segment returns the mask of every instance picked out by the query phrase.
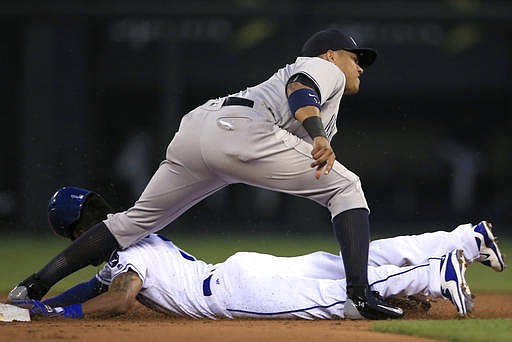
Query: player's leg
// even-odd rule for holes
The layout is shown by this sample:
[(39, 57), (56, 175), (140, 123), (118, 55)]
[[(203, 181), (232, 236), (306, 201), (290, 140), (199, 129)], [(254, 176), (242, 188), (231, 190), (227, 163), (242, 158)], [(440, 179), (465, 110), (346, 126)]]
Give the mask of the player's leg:
[(13, 302), (27, 298), (40, 300), (54, 284), (75, 271), (92, 264), (96, 265), (108, 259), (111, 253), (119, 246), (116, 240), (103, 223), (100, 223), (90, 229), (74, 242), (51, 260), (39, 271), (31, 275), (16, 286), (8, 295), (7, 302)]
[(423, 294), (437, 298), (441, 296), (440, 279), (440, 263), (441, 257), (437, 257), (429, 260), (425, 263), (413, 266), (407, 266), (401, 267), (393, 265), (372, 266), (368, 266), (370, 287), (377, 291), (384, 297), (388, 297), (400, 295), (406, 295)]
[[(414, 235), (406, 235), (371, 241), (369, 249), (369, 266), (393, 265), (400, 266), (420, 265), (428, 262), (429, 258), (442, 256), (455, 249), (462, 249), (465, 257), (468, 262), (480, 261), (481, 259), (475, 233), (476, 226), (469, 224), (463, 224), (450, 231), (438, 231)], [(340, 279), (345, 278), (345, 272), (339, 256), (324, 252), (316, 252), (300, 256), (284, 258), (279, 258), (275, 261), (279, 263), (281, 259), (286, 263), (286, 268), (294, 274), (319, 279)]]
[(321, 251), (298, 256), (290, 257), (283, 257), (264, 254), (257, 254), (263, 258), (267, 257), (272, 259), (273, 268), (279, 269), (282, 274), (319, 279), (332, 279), (330, 280), (344, 279), (345, 275), (340, 256)]
[(345, 280), (316, 279), (300, 276), (290, 271), (289, 267), (296, 263), (292, 260), (288, 263), (286, 259), (264, 254), (242, 252), (232, 256), (219, 266), (217, 266), (207, 286), (211, 286), (212, 298), (220, 304), (216, 307), (223, 308), (217, 312), (220, 316), (232, 318), (291, 318), (314, 319), (334, 319), (343, 317), (343, 307), (346, 297)]
[[(233, 255), (217, 268), (208, 283), (219, 308), (218, 315), (233, 318), (291, 318), (314, 319), (332, 319), (344, 317), (348, 308), (346, 304), (346, 283), (344, 279), (333, 280), (305, 277), (291, 271), (296, 261), (291, 258), (277, 257), (265, 254), (243, 252)], [(420, 293), (437, 298), (442, 298), (442, 277), (446, 276), (448, 268), (442, 266), (442, 257), (430, 259), (428, 263), (412, 267), (401, 267), (390, 265), (368, 268), (372, 291), (378, 291), (384, 298), (399, 295), (412, 295)], [(459, 266), (457, 259), (449, 259), (445, 265), (450, 265), (452, 271)], [(464, 273), (459, 270), (456, 281), (462, 286)], [(319, 261), (323, 256), (315, 256)], [(458, 289), (453, 288), (452, 293)], [(447, 276), (453, 277), (453, 273)]]
[(93, 227), (53, 259), (38, 272), (21, 282), (10, 294), (9, 301), (25, 296), (34, 299), (40, 299), (54, 284), (68, 275), (98, 260), (106, 260), (117, 247), (125, 247), (152, 232), (159, 231), (182, 213), (203, 198), (226, 185), (224, 181), (217, 177), (213, 176), (203, 162), (199, 147), (201, 116), (207, 114), (200, 111), (194, 111), (185, 116), (178, 132), (169, 146), (166, 157), (150, 181), (140, 198), (133, 207), (125, 212), (115, 214), (105, 221)]
[(438, 231), (425, 233), (417, 235), (406, 235), (383, 239), (373, 241), (370, 243), (369, 264), (373, 266), (386, 265), (395, 265), (399, 266), (412, 265), (418, 265), (427, 262), (430, 257), (438, 257), (443, 255), (456, 248), (463, 249), (465, 255), (468, 260), (472, 261), (477, 258), (479, 254), (473, 231), (473, 226), (470, 224), (463, 224), (451, 231)]
[(421, 294), (435, 298), (445, 298), (451, 300), (454, 305), (461, 316), (465, 316), (473, 309), (473, 302), (469, 288), (465, 278), (465, 273), (467, 261), (462, 250), (455, 249), (440, 257), (429, 258), (427, 263), (414, 266), (400, 267), (393, 265), (386, 265), (375, 267), (369, 265), (369, 279), (372, 290), (376, 290), (385, 298), (393, 296), (403, 296)]
[(360, 311), (364, 311), (370, 308), (364, 307), (367, 296), (369, 296), (367, 285), (368, 281), (366, 269), (368, 264), (369, 244), (370, 237), (368, 211), (361, 208), (357, 208), (344, 211), (333, 217), (333, 229), (336, 237), (339, 244), (344, 266), (348, 299), (353, 301)]
[(316, 252), (304, 255), (292, 257), (277, 257), (277, 263), (282, 263), (284, 267), (283, 268), (291, 274), (295, 274), (299, 276), (318, 279), (329, 279), (333, 280), (345, 278), (344, 266), (343, 265), (340, 256), (321, 251)]
[[(219, 314), (224, 317), (328, 319), (346, 317), (351, 308), (347, 306), (345, 291), (346, 287), (345, 279), (335, 280), (303, 277), (288, 271), (288, 267), (293, 264), (293, 259), (288, 266), (286, 258), (280, 258), (269, 255), (242, 252), (234, 255), (216, 269), (209, 282), (220, 309)], [(401, 267), (389, 265), (368, 268), (371, 289), (378, 292), (385, 298), (393, 296), (422, 294), (436, 298), (450, 299), (462, 317), (472, 310), (473, 304), (470, 291), (464, 277), (465, 269), (465, 261), (462, 250), (454, 250), (444, 256), (430, 259), (428, 263), (415, 266)], [(353, 313), (350, 318), (354, 318)]]
[(465, 257), (469, 262), (479, 261), (499, 272), (504, 270), (504, 260), (488, 222), (483, 221), (476, 225), (468, 224), (460, 225), (451, 231), (439, 231), (415, 235), (408, 235), (391, 238), (372, 241), (370, 245), (369, 260), (369, 264), (374, 266), (390, 264), (399, 266), (406, 265), (418, 265), (427, 261), (429, 257), (443, 255), (454, 249), (462, 249)]
[[(224, 181), (212, 175), (207, 174), (201, 175), (189, 169), (186, 163), (174, 162), (178, 159), (167, 159), (161, 165), (134, 206), (124, 212), (115, 213), (104, 222), (121, 246), (125, 248), (149, 234), (158, 231), (170, 223), (195, 204), (227, 185)], [(168, 158), (172, 157), (168, 153)]]

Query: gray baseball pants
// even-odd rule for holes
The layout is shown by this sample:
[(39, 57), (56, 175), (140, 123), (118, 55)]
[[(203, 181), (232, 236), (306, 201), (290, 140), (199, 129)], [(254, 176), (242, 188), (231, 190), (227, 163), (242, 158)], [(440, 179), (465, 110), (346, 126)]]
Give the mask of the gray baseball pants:
[(256, 103), (254, 108), (242, 106), (222, 106), (223, 99), (208, 101), (183, 117), (178, 131), (168, 146), (165, 159), (160, 165), (140, 197), (130, 209), (110, 216), (104, 222), (122, 247), (125, 248), (149, 234), (161, 230), (195, 204), (220, 189), (230, 184), (240, 183), (308, 198), (328, 208), (332, 217), (346, 210), (357, 208), (368, 208), (359, 178), (337, 161), (329, 175), (323, 175), (318, 181), (314, 176), (315, 169), (310, 166), (313, 161), (311, 154), (312, 147), (310, 143), (275, 125), (270, 112)]

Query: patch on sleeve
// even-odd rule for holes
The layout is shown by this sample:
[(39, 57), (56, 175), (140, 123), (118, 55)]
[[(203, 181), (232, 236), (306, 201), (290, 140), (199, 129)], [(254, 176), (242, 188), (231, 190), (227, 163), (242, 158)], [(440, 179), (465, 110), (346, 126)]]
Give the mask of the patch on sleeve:
[(118, 265), (119, 261), (119, 256), (117, 251), (116, 250), (111, 256), (108, 262), (108, 263), (111, 268), (115, 268)]

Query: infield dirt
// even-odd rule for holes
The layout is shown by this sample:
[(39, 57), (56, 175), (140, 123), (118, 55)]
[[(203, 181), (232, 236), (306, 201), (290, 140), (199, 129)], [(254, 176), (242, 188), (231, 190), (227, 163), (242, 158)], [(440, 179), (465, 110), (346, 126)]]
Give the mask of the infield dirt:
[[(320, 341), (324, 342), (349, 340), (368, 341), (434, 341), (430, 339), (372, 332), (368, 330), (371, 321), (342, 321), (264, 320), (195, 320), (169, 317), (149, 310), (138, 304), (131, 313), (119, 317), (106, 319), (66, 320), (68, 319), (35, 320), (31, 322), (0, 323), (0, 341), (91, 341), (98, 342), (129, 341), (148, 341), (152, 342), (169, 341), (205, 341), (212, 342), (221, 341), (226, 342), (287, 341), (294, 342), (302, 340)], [(477, 294), (475, 307), (472, 318), (512, 318), (512, 294)], [(428, 312), (407, 312), (405, 319), (456, 319), (455, 307), (448, 300), (437, 300)], [(5, 293), (0, 299), (5, 302)]]

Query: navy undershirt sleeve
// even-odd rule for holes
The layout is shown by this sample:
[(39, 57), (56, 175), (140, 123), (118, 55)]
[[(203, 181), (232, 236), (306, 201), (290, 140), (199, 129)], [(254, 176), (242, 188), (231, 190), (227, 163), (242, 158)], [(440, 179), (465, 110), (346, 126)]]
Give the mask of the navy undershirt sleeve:
[(108, 286), (98, 281), (96, 277), (93, 277), (90, 281), (81, 283), (54, 297), (44, 300), (43, 303), (49, 305), (53, 307), (61, 307), (84, 302), (105, 292), (108, 290)]

